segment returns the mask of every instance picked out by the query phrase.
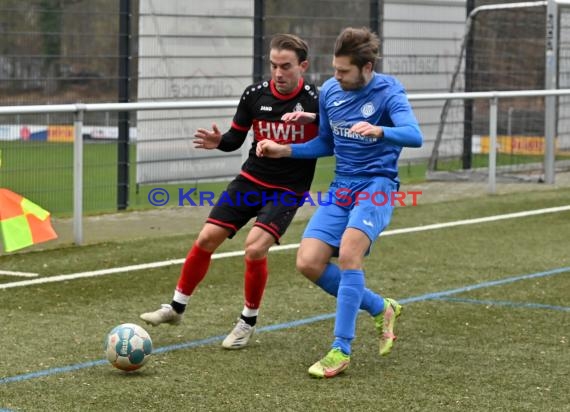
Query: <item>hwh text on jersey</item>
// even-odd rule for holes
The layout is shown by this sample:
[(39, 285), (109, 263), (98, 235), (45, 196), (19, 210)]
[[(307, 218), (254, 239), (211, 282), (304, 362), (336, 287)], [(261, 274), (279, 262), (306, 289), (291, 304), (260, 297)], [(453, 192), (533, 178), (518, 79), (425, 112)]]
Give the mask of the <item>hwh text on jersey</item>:
[(299, 124), (286, 123), (275, 121), (255, 120), (253, 126), (254, 136), (257, 141), (267, 139), (282, 142), (296, 142), (298, 143), (310, 140), (317, 135), (317, 125), (312, 123), (307, 125)]

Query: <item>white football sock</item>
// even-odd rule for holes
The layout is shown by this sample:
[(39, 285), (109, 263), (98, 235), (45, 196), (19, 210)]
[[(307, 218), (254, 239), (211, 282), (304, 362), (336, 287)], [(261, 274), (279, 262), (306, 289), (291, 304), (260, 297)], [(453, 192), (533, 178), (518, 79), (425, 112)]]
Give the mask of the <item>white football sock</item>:
[(244, 307), (242, 311), (242, 315), (245, 317), (251, 317), (258, 316), (259, 310), (260, 309), (252, 309), (245, 306)]

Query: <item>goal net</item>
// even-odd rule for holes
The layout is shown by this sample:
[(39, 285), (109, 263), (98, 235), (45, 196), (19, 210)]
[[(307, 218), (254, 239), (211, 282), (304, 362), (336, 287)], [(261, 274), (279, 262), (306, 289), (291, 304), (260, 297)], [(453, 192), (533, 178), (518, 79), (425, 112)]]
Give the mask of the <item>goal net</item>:
[[(456, 68), (455, 81), (450, 91), (476, 92), (480, 91), (545, 90), (546, 1), (533, 2), (493, 5), (488, 5), (474, 9), (466, 25), (466, 31), (459, 63)], [(489, 101), (485, 99), (449, 101), (444, 107), (441, 118), (441, 122), (429, 163), (430, 177), (445, 175), (448, 171), (465, 176), (484, 178), (487, 174), (489, 143)], [(497, 171), (499, 177), (527, 180), (531, 178), (541, 179), (544, 169), (545, 97), (523, 97), (519, 98), (500, 99), (498, 108)], [(558, 102), (556, 151), (557, 167), (570, 169), (570, 97), (559, 97)], [(559, 88), (570, 87), (570, 10), (561, 6), (560, 12), (559, 56)]]

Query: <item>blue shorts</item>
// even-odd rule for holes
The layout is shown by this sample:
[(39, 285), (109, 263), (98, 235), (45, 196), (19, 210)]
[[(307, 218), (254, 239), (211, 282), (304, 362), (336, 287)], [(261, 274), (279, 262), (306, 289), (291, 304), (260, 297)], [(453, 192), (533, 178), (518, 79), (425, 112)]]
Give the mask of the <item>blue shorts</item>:
[[(355, 228), (365, 233), (370, 240), (372, 246), (383, 230), (389, 225), (394, 207), (391, 194), (398, 191), (399, 183), (386, 177), (362, 178), (349, 178), (337, 176), (330, 185), (328, 195), (323, 195), (323, 201), (310, 220), (303, 234), (303, 238), (316, 238), (330, 245), (338, 251), (343, 234), (347, 228)], [(326, 200), (327, 204), (323, 204)]]

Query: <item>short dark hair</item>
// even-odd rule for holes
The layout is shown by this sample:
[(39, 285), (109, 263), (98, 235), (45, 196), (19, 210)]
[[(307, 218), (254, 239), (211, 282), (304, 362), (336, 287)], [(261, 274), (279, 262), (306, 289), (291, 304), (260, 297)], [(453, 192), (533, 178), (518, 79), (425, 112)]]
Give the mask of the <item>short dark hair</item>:
[(281, 50), (290, 50), (295, 52), (298, 58), (299, 63), (307, 60), (308, 52), (309, 48), (307, 43), (299, 37), (295, 35), (289, 34), (277, 34), (272, 37), (270, 44), (270, 49)]
[(351, 64), (355, 65), (360, 69), (369, 62), (374, 66), (379, 57), (380, 43), (379, 37), (367, 27), (358, 28), (346, 27), (338, 36), (335, 43), (334, 57), (345, 56), (349, 56)]

